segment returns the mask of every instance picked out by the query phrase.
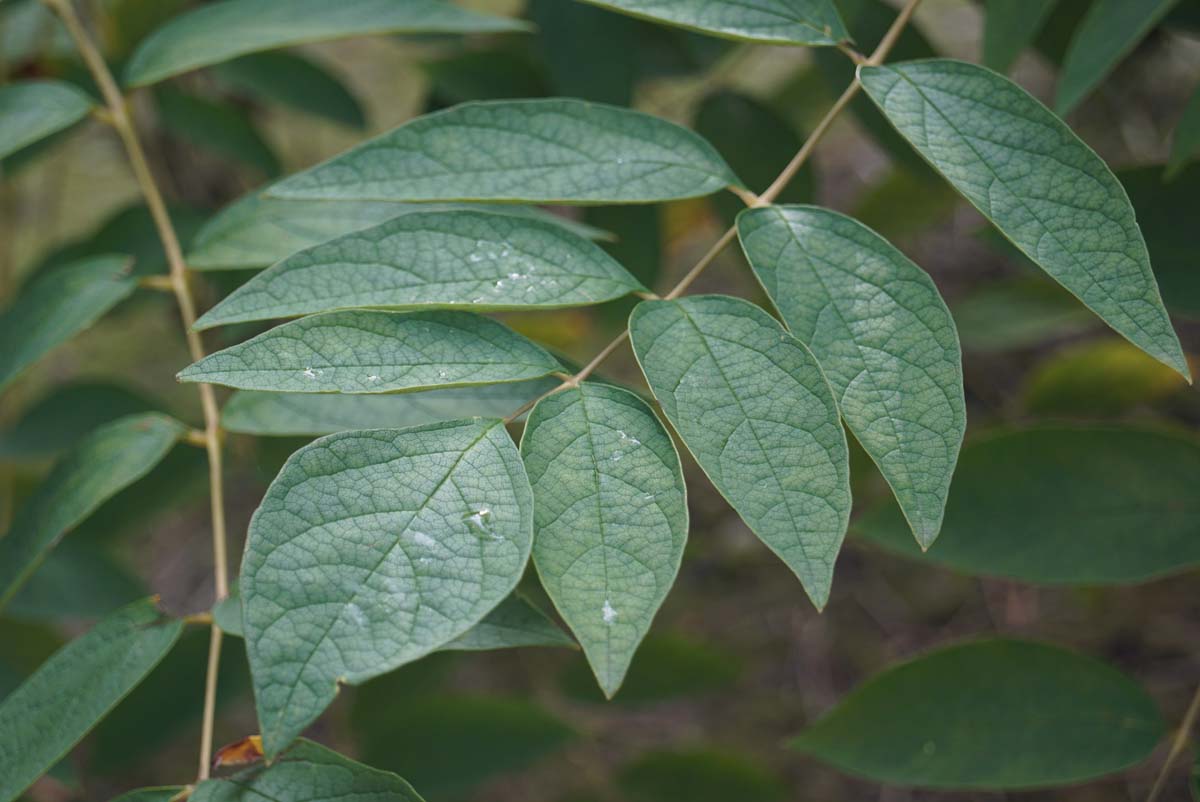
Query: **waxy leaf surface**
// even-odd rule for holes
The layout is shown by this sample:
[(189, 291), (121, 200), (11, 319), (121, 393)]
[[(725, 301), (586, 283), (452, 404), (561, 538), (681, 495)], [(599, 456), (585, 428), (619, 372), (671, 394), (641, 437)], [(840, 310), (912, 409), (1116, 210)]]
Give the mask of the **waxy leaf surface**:
[(0, 159), (68, 127), (86, 116), (91, 108), (92, 102), (87, 95), (73, 85), (61, 81), (40, 80), (14, 83), (0, 88)]
[(630, 15), (731, 39), (779, 44), (806, 45), (833, 45), (850, 38), (831, 0), (664, 0), (585, 0), (596, 5)]

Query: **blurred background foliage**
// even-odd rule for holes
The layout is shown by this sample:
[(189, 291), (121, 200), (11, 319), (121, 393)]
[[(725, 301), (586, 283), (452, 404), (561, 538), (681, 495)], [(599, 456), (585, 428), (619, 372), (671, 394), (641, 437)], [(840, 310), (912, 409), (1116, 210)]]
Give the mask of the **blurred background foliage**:
[[(886, 489), (862, 452), (855, 454), (855, 518), (826, 613), (816, 614), (785, 567), (766, 551), (690, 465), (692, 533), (680, 578), (614, 702), (604, 704), (580, 653), (563, 650), (438, 654), (345, 693), (313, 736), (373, 765), (400, 771), (433, 802), (530, 800), (615, 802), (926, 799), (934, 794), (877, 789), (780, 747), (860, 682), (900, 658), (965, 636), (997, 632), (1054, 641), (1102, 657), (1142, 681), (1171, 721), (1177, 721), (1200, 671), (1200, 601), (1191, 575), (1144, 566), (1141, 585), (1110, 585), (1104, 575), (1126, 545), (1182, 532), (1200, 542), (1200, 397), (1176, 375), (1121, 340), (992, 232), (897, 136), (861, 96), (780, 200), (817, 203), (853, 214), (886, 236), (932, 274), (951, 306), (962, 337), (970, 428), (943, 540), (923, 557), (897, 531)], [(208, 216), (242, 194), (424, 112), (475, 99), (570, 95), (642, 109), (697, 128), (755, 190), (765, 188), (851, 77), (849, 63), (837, 52), (737, 44), (657, 26), (565, 0), (471, 0), (472, 8), (529, 17), (537, 33), (466, 37), (377, 37), (248, 56), (136, 93), (134, 106), (185, 246)], [(153, 474), (111, 500), (56, 551), (0, 619), (0, 695), (96, 617), (152, 590), (175, 613), (197, 612), (211, 599), (203, 454), (182, 445)], [(1200, 348), (1200, 272), (1196, 265), (1200, 163), (1165, 171), (1173, 129), (1200, 76), (1200, 4), (1183, 1), (1068, 119), (1117, 172), (1136, 207), (1165, 298), (1189, 354)], [(5, 394), (0, 414), (0, 530), (57, 453), (103, 421), (153, 407), (196, 421), (195, 394), (170, 379), (188, 361), (172, 303), (162, 294), (142, 292), (30, 371)], [(115, 136), (100, 123), (87, 122), (3, 160), (0, 187), (0, 299), (10, 299), (25, 283), (82, 255), (134, 254), (139, 275), (165, 273), (165, 261)], [(175, 782), (190, 774), (199, 721), (205, 636), (195, 631), (58, 770), (28, 793), (35, 800), (107, 799), (115, 789)], [(725, 195), (665, 205), (556, 210), (610, 233), (604, 247), (650, 287), (670, 286), (727, 226), (740, 204)], [(0, 4), (0, 73), (6, 79), (58, 77), (95, 93), (57, 22), (34, 0)], [(979, 60), (983, 51), (983, 5), (969, 0), (927, 0), (894, 53), (895, 60), (936, 54)], [(1030, 47), (1013, 53), (989, 45), (988, 60), (1044, 99), (1089, 0), (1061, 0), (1048, 11)], [(631, 299), (598, 308), (507, 316), (514, 328), (584, 361), (623, 327)], [(255, 505), (287, 455), (306, 440), (228, 436), (231, 531), (239, 538)], [(83, 3), (112, 63), (120, 65), (147, 32), (192, 3), (181, 0), (93, 0)], [(1105, 513), (1097, 485), (1056, 487), (1078, 462), (1116, 447), (1117, 482), (1136, 488), (1167, 483), (1161, 505)], [(255, 728), (244, 654), (231, 639), (222, 668), (218, 742), (237, 740)], [(1010, 794), (1013, 799), (1120, 800), (1143, 794), (1157, 760), (1082, 789)], [(839, 0), (860, 49), (868, 52), (895, 12), (879, 0)], [(696, 287), (765, 300), (735, 248)], [(1076, 578), (1033, 577), (1041, 552), (1021, 550), (1029, 540), (1081, 567)], [(238, 270), (206, 273), (198, 290), (209, 304), (251, 275)], [(976, 576), (971, 534), (982, 532), (1009, 569)], [(255, 329), (237, 326), (208, 333), (209, 349), (229, 344)], [(637, 370), (627, 353), (606, 365), (612, 379), (634, 379)], [(1071, 547), (1085, 528), (1105, 549)], [(1058, 499), (1067, 501), (1095, 515), (1061, 515)], [(994, 799), (1002, 796), (969, 793), (936, 798)], [(1121, 451), (1112, 432), (1137, 442)]]

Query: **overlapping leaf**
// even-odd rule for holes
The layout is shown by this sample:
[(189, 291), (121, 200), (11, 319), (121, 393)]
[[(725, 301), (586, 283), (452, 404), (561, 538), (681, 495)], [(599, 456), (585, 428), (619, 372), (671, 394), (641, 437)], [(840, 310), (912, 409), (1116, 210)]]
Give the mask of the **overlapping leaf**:
[(336, 309), (362, 307), (402, 309), (422, 307), (447, 308), (463, 307), (483, 311), (596, 304), (645, 288), (599, 247), (554, 225), (529, 218), (477, 211), (457, 210), (408, 214), (295, 254), (254, 277), (202, 317), (195, 326), (199, 329), (239, 322), (295, 316)]
[(170, 650), (182, 631), (182, 622), (165, 620), (149, 599), (131, 604), (106, 618), (84, 635), (57, 652), (0, 704), (0, 785), (0, 800), (10, 802), (50, 768), (135, 687)]
[(424, 201), (479, 200), (509, 202), (558, 203), (648, 202), (708, 195), (730, 185), (740, 185), (739, 180), (711, 146), (693, 132), (662, 119), (627, 109), (569, 99), (471, 102), (416, 119), (275, 185), (269, 195), (282, 198), (316, 199)]
[(292, 393), (237, 391), (221, 409), (222, 428), (239, 433), (272, 436), (317, 436), (346, 430), (413, 426), (438, 421), (477, 416), (486, 417), (504, 417), (560, 383), (555, 377), (521, 382), (430, 390), (403, 394), (358, 395)]
[(129, 261), (124, 257), (100, 256), (47, 272), (32, 281), (0, 316), (0, 376), (0, 390), (27, 367), (55, 347), (89, 327), (136, 289), (136, 282), (129, 275)]
[(940, 788), (1019, 789), (1077, 783), (1126, 768), (1148, 757), (1163, 733), (1164, 725), (1151, 697), (1128, 677), (1095, 659), (1052, 646), (1022, 641), (997, 639), (972, 642), (935, 651), (889, 669), (858, 688), (793, 742), (799, 750), (851, 773), (883, 783)]
[(606, 695), (611, 696), (619, 688), (635, 652), (672, 585), (682, 557), (688, 526), (685, 485), (673, 442), (651, 410), (637, 396), (617, 387), (588, 383), (545, 397), (530, 414), (520, 446), (536, 499), (533, 559), (546, 591), (581, 644)]
[(292, 53), (270, 52), (246, 55), (220, 65), (215, 73), (221, 82), (245, 93), (359, 129), (366, 125), (365, 113), (356, 97), (341, 81), (319, 64)]
[(1085, 585), (1137, 582), (1200, 564), (1200, 497), (1193, 491), (1200, 479), (1200, 445), (1194, 439), (1168, 433), (1112, 428), (1042, 428), (996, 435), (964, 447), (952, 488), (941, 538), (922, 556), (907, 537), (902, 517), (889, 505), (868, 512), (854, 526), (875, 543), (925, 562), (972, 574), (1010, 577), (1031, 583)]
[(834, 45), (849, 38), (832, 0), (739, 0), (733, 3), (722, 0), (585, 0), (593, 4), (631, 15), (732, 39), (779, 44), (806, 45)]
[(541, 377), (560, 369), (559, 363), (544, 350), (495, 320), (462, 312), (442, 311), (399, 313), (380, 311), (344, 311), (311, 316), (283, 324), (245, 342), (212, 354), (180, 372), (181, 381), (221, 384), (244, 389), (295, 392), (379, 393), (519, 381)]
[(1054, 11), (1057, 0), (1046, 0), (1033, 4), (1014, 3), (1009, 0), (987, 0), (983, 44), (983, 64), (999, 73), (1006, 73), (1021, 52), (1033, 42), (1050, 13)]
[(61, 81), (39, 80), (14, 83), (0, 88), (0, 158), (7, 156), (29, 145), (68, 127), (86, 116), (93, 104), (86, 94), (72, 85)]
[(634, 310), (630, 323), (631, 340), (646, 379), (672, 425), (717, 488), (754, 532), (797, 574), (818, 609), (827, 602), (834, 563), (844, 537), (850, 509), (848, 451), (834, 396), (813, 354), (762, 310), (747, 302), (726, 296), (697, 296), (674, 301), (645, 301)]
[(864, 89), (903, 136), (1026, 255), (1079, 298), (1122, 336), (1187, 377), (1188, 366), (1155, 284), (1145, 244), (1124, 191), (1107, 166), (1056, 117), (1016, 84), (983, 68), (953, 60), (932, 60), (859, 69)]
[(178, 422), (160, 414), (142, 414), (123, 418), (103, 426), (81, 441), (59, 462), (30, 499), (21, 508), (7, 535), (0, 539), (0, 607), (8, 601), (59, 540), (105, 501), (146, 474), (162, 459), (183, 433), (184, 427)]
[(523, 30), (526, 26), (519, 21), (483, 15), (439, 0), (342, 0), (334, 5), (323, 0), (228, 0), (222, 3), (205, 6), (173, 19), (146, 38), (129, 59), (123, 77), (128, 86), (148, 85), (196, 68), (216, 64), (240, 55), (310, 42), (373, 34), (400, 33), (478, 33)]
[(240, 583), (245, 633), (260, 724), (268, 757), (276, 755), (333, 701), (340, 683), (357, 684), (431, 652), (469, 630), (513, 590), (525, 567), (532, 540), (532, 494), (518, 453), (500, 421), (475, 419), (406, 429), (350, 432), (323, 437), (293, 454), (269, 489), (251, 523)]
[(927, 548), (938, 535), (951, 479), (966, 426), (960, 346), (950, 313), (929, 276), (880, 236), (853, 219), (818, 207), (792, 206), (749, 210), (738, 217), (739, 237), (753, 269), (791, 331), (812, 350), (834, 390), (842, 417), (889, 482), (919, 543)]

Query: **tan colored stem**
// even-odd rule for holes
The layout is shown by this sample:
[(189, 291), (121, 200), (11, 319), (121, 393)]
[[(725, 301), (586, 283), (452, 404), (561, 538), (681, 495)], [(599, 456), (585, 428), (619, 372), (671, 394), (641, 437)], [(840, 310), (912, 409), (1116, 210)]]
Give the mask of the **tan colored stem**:
[[(170, 282), (179, 308), (189, 352), (193, 361), (199, 361), (205, 354), (200, 335), (192, 329), (196, 318), (196, 308), (180, 243), (130, 116), (127, 102), (108, 67), (79, 18), (70, 0), (43, 0), (62, 20), (101, 92), (111, 118), (110, 122), (121, 139), (136, 179), (151, 215), (168, 261)], [(218, 601), (228, 596), (226, 538), (223, 495), (223, 471), (218, 407), (212, 385), (198, 384), (205, 426), (204, 437), (209, 469), (215, 589)], [(204, 780), (209, 775), (216, 683), (216, 667), (219, 662), (222, 631), (213, 623), (210, 647), (208, 676), (206, 681), (199, 778)]]
[(1145, 802), (1156, 802), (1165, 784), (1171, 768), (1179, 756), (1185, 749), (1189, 741), (1191, 732), (1200, 713), (1200, 686), (1195, 692), (1162, 766), (1155, 780)]

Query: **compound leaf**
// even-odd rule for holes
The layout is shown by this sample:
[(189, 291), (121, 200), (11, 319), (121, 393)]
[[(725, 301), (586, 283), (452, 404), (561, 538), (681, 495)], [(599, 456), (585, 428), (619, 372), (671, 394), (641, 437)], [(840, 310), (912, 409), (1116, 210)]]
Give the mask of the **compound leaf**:
[(799, 750), (848, 772), (884, 783), (938, 788), (1019, 789), (1077, 783), (1126, 768), (1148, 757), (1165, 729), (1152, 698), (1128, 677), (1096, 659), (1049, 645), (996, 638), (967, 643), (935, 651), (889, 669), (863, 684), (793, 742)]
[(165, 619), (149, 598), (120, 609), (97, 624), (90, 631), (63, 647), (0, 703), (0, 759), (5, 769), (0, 775), (0, 800), (10, 802), (53, 766), (158, 664), (179, 638), (183, 623)]
[(532, 494), (519, 454), (500, 421), (474, 419), (403, 429), (346, 432), (322, 438), (292, 454), (269, 490), (251, 522), (240, 584), (245, 635), (266, 755), (275, 757), (334, 700), (339, 684), (357, 684), (431, 652), (472, 628), (513, 590), (525, 567), (532, 542)]
[(850, 38), (831, 0), (752, 0), (748, 2), (714, 2), (710, 0), (585, 0), (596, 5), (633, 16), (673, 25), (730, 39), (793, 45), (833, 45)]
[(827, 602), (835, 559), (845, 534), (850, 508), (848, 449), (831, 388), (811, 352), (764, 311), (748, 302), (725, 296), (695, 296), (673, 301), (647, 301), (636, 306), (629, 323), (633, 348), (650, 387), (676, 431), (708, 477), (748, 525), (797, 575), (818, 609)]
[(0, 608), (8, 601), (62, 537), (108, 499), (146, 474), (163, 458), (184, 432), (182, 424), (163, 415), (152, 413), (125, 417), (100, 427), (81, 441), (63, 458), (20, 510), (7, 535), (0, 539)]
[(90, 98), (75, 86), (61, 81), (39, 80), (14, 83), (0, 88), (0, 159), (72, 125), (88, 114), (92, 105)]
[(686, 494), (679, 458), (671, 439), (647, 404), (628, 391), (607, 385), (587, 383), (546, 397), (531, 412), (521, 441), (521, 450), (535, 495), (535, 540), (532, 558), (548, 595), (581, 644), (605, 694), (611, 697), (619, 688), (635, 652), (672, 585), (681, 562), (688, 526)]
[(31, 364), (57, 346), (89, 327), (136, 289), (136, 281), (130, 277), (129, 259), (117, 256), (99, 256), (47, 272), (35, 278), (0, 316), (0, 376), (0, 390)]
[(173, 19), (144, 39), (125, 66), (124, 83), (131, 87), (151, 84), (194, 69), (223, 62), (240, 55), (311, 42), (366, 35), (396, 33), (481, 33), (525, 30), (528, 26), (520, 21), (483, 15), (438, 0), (343, 0), (333, 5), (325, 0), (227, 0), (221, 3), (201, 7)]
[(335, 309), (362, 307), (399, 309), (421, 307), (448, 308), (465, 307), (480, 311), (589, 305), (614, 299), (646, 288), (598, 246), (557, 226), (530, 218), (476, 211), (459, 210), (412, 213), (338, 238), (296, 254), (258, 274), (198, 320), (195, 328), (202, 329), (239, 322), (296, 316)]
[(562, 368), (546, 351), (495, 320), (463, 312), (433, 311), (402, 313), (379, 311), (341, 311), (307, 317), (281, 325), (249, 340), (213, 354), (181, 371), (180, 381), (219, 384), (245, 389), (292, 392), (379, 393), (518, 381), (544, 376)]
[(429, 201), (481, 200), (486, 201), (552, 203), (650, 202), (707, 195), (740, 182), (710, 144), (692, 132), (663, 119), (628, 109), (570, 99), (551, 99), (472, 102), (423, 116), (278, 183), (270, 191), (271, 196), (298, 199)]
[(1165, 364), (1189, 378), (1187, 362), (1161, 300), (1145, 244), (1127, 196), (1107, 166), (1065, 124), (1016, 84), (986, 69), (959, 61), (937, 59), (859, 69), (865, 91), (906, 139), (1025, 254), (1080, 299), (1116, 331)]
[(919, 543), (927, 548), (937, 537), (954, 468), (966, 426), (960, 346), (951, 315), (930, 277), (879, 235), (849, 217), (810, 205), (753, 209), (738, 216), (739, 235), (749, 262), (791, 331), (812, 350), (834, 390), (842, 417), (890, 484)]

